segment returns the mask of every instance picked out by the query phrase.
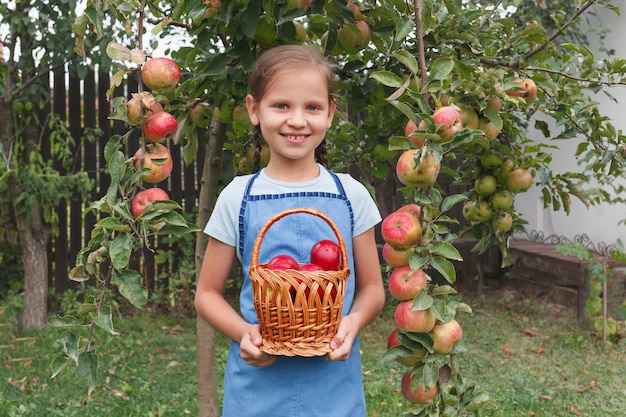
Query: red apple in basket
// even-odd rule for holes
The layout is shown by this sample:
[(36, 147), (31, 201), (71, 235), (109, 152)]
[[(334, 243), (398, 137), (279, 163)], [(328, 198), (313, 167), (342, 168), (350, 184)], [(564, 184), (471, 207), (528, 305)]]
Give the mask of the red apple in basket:
[(341, 251), (338, 244), (331, 240), (325, 239), (315, 243), (310, 252), (310, 262), (320, 266), (326, 270), (340, 270), (341, 255)]
[[(319, 265), (311, 263), (307, 264), (300, 265), (300, 271), (311, 272), (327, 271), (326, 269)], [(333, 286), (330, 293), (332, 300), (336, 300), (337, 288)], [(323, 298), (325, 293), (322, 287), (318, 287), (317, 291), (321, 301)], [(296, 290), (294, 287), (291, 291), (292, 295), (292, 299), (295, 296)], [(308, 298), (310, 291), (309, 287), (305, 290), (305, 294)]]
[(289, 270), (287, 269), (299, 270), (299, 265), (297, 261), (292, 257), (288, 255), (282, 254), (274, 257), (267, 263), (266, 268), (272, 270)]

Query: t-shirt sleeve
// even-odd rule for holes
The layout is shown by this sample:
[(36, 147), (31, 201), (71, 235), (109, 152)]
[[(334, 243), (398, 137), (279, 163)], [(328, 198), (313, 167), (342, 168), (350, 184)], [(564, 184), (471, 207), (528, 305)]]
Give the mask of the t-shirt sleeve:
[(226, 244), (236, 247), (238, 242), (238, 222), (242, 199), (247, 181), (247, 177), (235, 177), (222, 191), (219, 195), (212, 213), (204, 229), (204, 233)]
[(338, 174), (345, 189), (346, 194), (351, 204), (354, 217), (354, 236), (358, 236), (378, 224), (382, 219), (381, 215), (375, 202), (371, 195), (365, 186), (348, 174)]

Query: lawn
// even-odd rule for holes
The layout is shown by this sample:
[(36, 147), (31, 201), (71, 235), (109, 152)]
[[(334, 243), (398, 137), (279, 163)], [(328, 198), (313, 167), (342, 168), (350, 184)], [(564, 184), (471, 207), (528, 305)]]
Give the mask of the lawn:
[[(466, 381), (475, 382), (495, 397), (500, 407), (499, 415), (507, 417), (524, 416), (588, 416), (592, 417), (623, 416), (626, 405), (626, 342), (605, 345), (586, 329), (577, 326), (574, 313), (541, 299), (526, 298), (517, 292), (497, 290), (479, 298), (465, 294), (465, 301), (473, 307), (474, 315), (460, 315), (469, 352), (460, 356), (461, 367)], [(17, 335), (15, 309), (7, 304), (0, 306), (0, 349), (3, 367), (0, 371), (0, 416), (20, 416), (174, 416), (197, 415), (196, 390), (196, 353), (195, 322), (193, 318), (166, 316), (151, 317), (133, 316), (117, 317), (114, 323), (121, 336), (99, 335), (98, 348), (101, 355), (99, 383), (94, 393), (87, 397), (86, 382), (77, 378), (72, 370), (66, 370), (55, 379), (51, 379), (50, 363), (61, 351), (57, 341), (59, 330), (49, 329)], [(400, 416), (409, 409), (399, 393), (399, 380), (405, 368), (395, 364), (382, 364), (380, 360), (386, 347), (386, 340), (391, 328), (390, 316), (382, 316), (362, 332), (363, 370), (369, 413), (371, 417)], [(222, 370), (228, 341), (220, 337), (218, 341), (217, 368)]]

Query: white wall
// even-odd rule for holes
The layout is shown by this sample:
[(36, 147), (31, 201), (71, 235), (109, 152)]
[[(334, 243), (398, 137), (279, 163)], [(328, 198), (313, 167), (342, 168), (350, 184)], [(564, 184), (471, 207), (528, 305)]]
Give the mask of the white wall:
[[(592, 206), (588, 209), (576, 198), (572, 197), (572, 210), (569, 216), (563, 211), (553, 212), (551, 208), (543, 209), (543, 202), (539, 187), (533, 186), (528, 192), (517, 196), (515, 202), (515, 206), (528, 222), (527, 231), (535, 231), (542, 232), (545, 238), (553, 234), (573, 240), (578, 236), (585, 234), (596, 246), (600, 243), (611, 245), (619, 238), (626, 243), (626, 225), (617, 226), (618, 221), (626, 219), (626, 207), (622, 205), (611, 205), (607, 204)], [(596, 98), (601, 104), (599, 108), (601, 113), (610, 118), (618, 130), (626, 131), (626, 87), (613, 87), (608, 91), (617, 99), (618, 104), (607, 99), (604, 94), (599, 94)], [(626, 24), (626, 17), (607, 12), (602, 12), (598, 20), (612, 28), (612, 36), (604, 41), (607, 48), (614, 48), (617, 57), (626, 57)], [(552, 141), (552, 145), (556, 145), (561, 148), (553, 151), (553, 160), (550, 168), (555, 172), (575, 171), (580, 169), (575, 161), (574, 154), (577, 143), (571, 140), (565, 141)], [(541, 133), (533, 134), (531, 131), (530, 135), (538, 140), (545, 141)], [(598, 46), (593, 44), (589, 46), (594, 50)], [(622, 178), (626, 185), (626, 172)], [(599, 51), (595, 57), (601, 57)]]

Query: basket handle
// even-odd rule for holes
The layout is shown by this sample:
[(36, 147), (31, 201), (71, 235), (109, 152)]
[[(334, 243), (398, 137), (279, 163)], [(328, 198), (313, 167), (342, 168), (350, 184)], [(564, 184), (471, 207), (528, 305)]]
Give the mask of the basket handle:
[(324, 220), (331, 228), (337, 238), (341, 253), (341, 265), (343, 269), (345, 269), (347, 260), (347, 254), (344, 240), (338, 228), (330, 218), (318, 209), (302, 207), (283, 210), (272, 217), (267, 221), (261, 229), (254, 243), (251, 260), (251, 266), (258, 266), (258, 257), (262, 240), (270, 227), (276, 222), (282, 218), (292, 214), (301, 213), (307, 213), (318, 217)]

